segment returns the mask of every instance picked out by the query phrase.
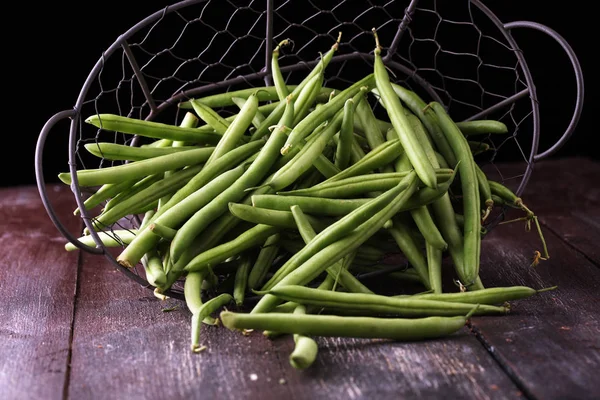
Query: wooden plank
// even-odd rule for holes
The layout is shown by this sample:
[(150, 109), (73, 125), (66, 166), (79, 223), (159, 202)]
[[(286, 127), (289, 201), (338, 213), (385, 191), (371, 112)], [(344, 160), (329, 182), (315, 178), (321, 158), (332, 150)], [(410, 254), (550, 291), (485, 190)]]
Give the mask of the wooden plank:
[[(598, 291), (600, 287), (600, 270), (583, 255), (564, 243), (561, 238), (551, 233), (545, 235), (551, 256), (549, 260), (543, 261), (536, 267), (530, 267), (532, 252), (540, 247), (535, 232), (524, 232), (522, 224), (508, 224), (496, 228), (482, 241), (480, 278), (487, 287), (522, 285), (540, 288), (558, 285), (558, 289), (529, 298), (513, 302), (511, 315), (500, 318), (474, 318), (473, 326), (483, 342), (523, 390), (527, 397), (549, 399), (596, 399), (600, 389), (597, 373), (600, 367), (600, 314), (598, 310)], [(572, 224), (580, 223), (573, 218)]]
[[(584, 254), (593, 262), (600, 266), (600, 246), (598, 246), (598, 237), (600, 237), (600, 188), (598, 181), (600, 174), (600, 162), (587, 158), (573, 158), (569, 157), (541, 161), (536, 163), (531, 177), (522, 196), (523, 200), (536, 214), (546, 230), (552, 231), (580, 252)], [(506, 176), (513, 176), (522, 171), (524, 166), (517, 164), (506, 164), (499, 167)], [(483, 169), (493, 177), (498, 177), (496, 171), (489, 167)], [(513, 211), (512, 216), (522, 216)], [(578, 219), (578, 223), (571, 222)]]
[[(62, 399), (64, 386), (68, 373), (69, 346), (77, 272), (77, 253), (66, 252), (64, 248), (65, 239), (55, 227), (43, 207), (36, 186), (31, 186), (0, 189), (0, 235), (3, 243), (0, 255), (0, 290), (3, 302), (0, 312), (0, 339), (2, 343), (0, 371), (0, 385), (3, 399)], [(68, 230), (76, 233), (81, 220), (72, 215), (75, 203), (72, 194), (66, 185), (48, 187), (51, 203)]]
[[(305, 371), (294, 370), (289, 364), (288, 357), (294, 346), (290, 336), (269, 340), (258, 331), (246, 336), (223, 327), (204, 326), (202, 332), (207, 349), (198, 355), (189, 352), (190, 315), (183, 301), (172, 299), (162, 302), (156, 299), (149, 290), (126, 278), (112, 267), (104, 257), (85, 255), (81, 273), (79, 295), (77, 299), (73, 341), (72, 370), (69, 391), (70, 397), (102, 399), (116, 398), (175, 399), (192, 397), (215, 398), (280, 398), (307, 399), (431, 397), (443, 392), (452, 398), (472, 397), (501, 399), (518, 397), (520, 392), (467, 328), (453, 337), (421, 343), (395, 343), (372, 340), (361, 340), (330, 338), (317, 340), (321, 348), (316, 363)], [(176, 305), (178, 309), (165, 313), (160, 309)]]

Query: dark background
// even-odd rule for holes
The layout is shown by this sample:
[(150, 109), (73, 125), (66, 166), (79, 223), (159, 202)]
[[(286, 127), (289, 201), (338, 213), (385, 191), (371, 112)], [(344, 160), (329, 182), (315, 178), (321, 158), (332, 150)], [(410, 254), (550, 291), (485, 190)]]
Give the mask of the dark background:
[[(5, 14), (7, 24), (14, 16), (14, 30), (5, 33), (3, 87), (5, 105), (3, 119), (3, 146), (1, 186), (35, 184), (34, 153), (39, 132), (48, 119), (58, 111), (71, 109), (87, 76), (103, 51), (113, 43), (115, 39), (142, 19), (172, 2), (162, 1), (124, 1), (107, 0), (100, 2), (42, 2), (38, 3), (20, 2)], [(583, 2), (557, 3), (511, 0), (483, 1), (503, 21), (530, 20), (544, 24), (555, 30), (571, 44), (582, 65), (586, 88), (583, 114), (574, 135), (561, 150), (552, 157), (586, 156), (599, 159), (597, 147), (591, 144), (597, 132), (595, 121), (598, 104), (594, 97), (594, 89), (597, 85), (596, 69), (592, 64), (593, 49), (597, 48), (593, 12), (585, 7)], [(541, 110), (542, 126), (541, 151), (554, 143), (565, 129), (572, 115), (575, 97), (575, 82), (570, 63), (553, 42), (537, 33), (520, 34), (516, 38), (527, 55), (527, 60), (534, 75), (539, 99), (546, 99)], [(44, 152), (46, 169), (67, 168), (65, 132), (51, 132)], [(68, 123), (56, 127), (66, 131)]]

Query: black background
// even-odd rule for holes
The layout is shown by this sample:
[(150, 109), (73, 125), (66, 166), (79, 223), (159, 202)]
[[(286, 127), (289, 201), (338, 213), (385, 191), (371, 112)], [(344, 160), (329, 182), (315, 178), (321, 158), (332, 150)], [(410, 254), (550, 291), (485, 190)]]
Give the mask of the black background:
[[(9, 186), (35, 184), (34, 155), (38, 135), (46, 121), (58, 111), (71, 109), (87, 76), (103, 51), (111, 45), (119, 36), (145, 17), (173, 2), (161, 1), (127, 1), (105, 0), (101, 2), (21, 2), (4, 11), (5, 27), (12, 23), (11, 31), (5, 32), (3, 51), (3, 94), (2, 163), (1, 186)], [(483, 1), (503, 21), (529, 20), (547, 25), (565, 38), (575, 51), (582, 66), (585, 83), (585, 99), (582, 117), (572, 138), (553, 157), (586, 156), (600, 159), (598, 147), (593, 144), (597, 131), (598, 102), (595, 98), (596, 68), (591, 62), (598, 44), (594, 18), (595, 14), (583, 1), (567, 2), (551, 2), (506, 0)], [(553, 42), (542, 35), (524, 33), (516, 38), (527, 55), (528, 64), (533, 73), (539, 98), (545, 100), (541, 109), (542, 128), (541, 151), (554, 143), (565, 129), (572, 115), (575, 98), (575, 81), (572, 69), (567, 59)], [(63, 132), (52, 132), (44, 151), (44, 165), (48, 168), (67, 167), (65, 141)], [(360, 7), (360, 2), (349, 1), (349, 6), (353, 3)]]

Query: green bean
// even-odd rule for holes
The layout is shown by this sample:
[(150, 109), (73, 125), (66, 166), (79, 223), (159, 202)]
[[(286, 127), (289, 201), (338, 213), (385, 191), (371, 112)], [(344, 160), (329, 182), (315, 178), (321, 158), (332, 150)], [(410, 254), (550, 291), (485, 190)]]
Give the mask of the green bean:
[(290, 42), (287, 38), (278, 44), (272, 52), (271, 61), (271, 74), (277, 94), (278, 98), (282, 101), (288, 96), (290, 92), (286, 84), (281, 72), (279, 64), (279, 56), (280, 48), (289, 44)]
[[(215, 193), (219, 193), (225, 190), (229, 187), (244, 173), (245, 168), (244, 164), (225, 172), (208, 183), (203, 188), (196, 191), (180, 202), (177, 206), (172, 208), (164, 213), (160, 216), (152, 219), (152, 222), (156, 222), (171, 228), (177, 227), (191, 215), (208, 203), (214, 198)], [(159, 237), (153, 233), (148, 229), (143, 229), (129, 245), (118, 255), (117, 260), (120, 264), (129, 267), (133, 267), (147, 251), (157, 244)]]
[[(314, 363), (318, 352), (318, 346), (315, 340), (307, 336), (294, 333), (293, 338), (295, 346), (289, 357), (290, 365), (296, 369), (306, 369)], [(293, 312), (294, 315), (302, 314), (306, 314), (306, 310), (304, 306), (298, 305)]]
[(250, 269), (252, 265), (252, 258), (247, 254), (242, 255), (242, 260), (238, 268), (235, 273), (233, 296), (236, 305), (241, 306), (244, 302), (247, 289), (247, 281), (248, 283)]
[[(233, 202), (229, 204), (229, 211), (236, 217), (242, 220), (256, 224), (263, 224), (277, 226), (283, 228), (294, 229), (297, 227), (291, 212), (257, 207), (250, 205)], [(324, 229), (327, 225), (327, 221), (323, 221), (322, 219), (307, 215), (307, 217), (315, 228), (320, 231)]]
[(426, 242), (426, 254), (427, 264), (429, 275), (429, 280), (431, 291), (434, 293), (442, 293), (442, 250), (432, 245), (428, 242)]
[(508, 129), (506, 125), (500, 121), (494, 120), (473, 120), (469, 121), (465, 121), (455, 122), (460, 131), (466, 136), (472, 135), (491, 134), (504, 134), (508, 133)]
[[(110, 167), (93, 169), (85, 169), (77, 171), (77, 178), (80, 186), (92, 186), (101, 185), (109, 183), (118, 183), (125, 180), (140, 179), (151, 175), (160, 173), (202, 163), (207, 160), (215, 147), (206, 147), (169, 154), (148, 159)], [(71, 184), (71, 173), (60, 173), (58, 176), (61, 181), (66, 184)]]
[(224, 243), (209, 249), (199, 254), (186, 264), (183, 268), (184, 271), (191, 272), (200, 271), (224, 261), (233, 256), (241, 252), (257, 246), (263, 243), (267, 238), (276, 233), (279, 232), (280, 228), (268, 225), (256, 225), (240, 235), (235, 239)]
[(173, 239), (176, 233), (176, 229), (171, 228), (164, 225), (160, 223), (153, 222), (148, 225), (148, 229), (161, 238), (170, 241)]
[(349, 165), (352, 148), (352, 143), (354, 132), (353, 130), (354, 126), (354, 100), (351, 98), (344, 103), (342, 120), (339, 133), (339, 139), (336, 145), (335, 160), (335, 164), (341, 171)]
[[(355, 256), (356, 252), (354, 252), (345, 257), (326, 269), (326, 272), (337, 281), (339, 281), (343, 287), (352, 292), (361, 293), (374, 293), (348, 272), (347, 268)], [(317, 235), (306, 216), (299, 206), (292, 206), (291, 211), (297, 224), (300, 233), (305, 244), (309, 244)]]
[(97, 142), (93, 143), (88, 143), (84, 144), (84, 148), (91, 154), (100, 158), (107, 160), (122, 161), (120, 160), (133, 161), (138, 161), (163, 155), (176, 153), (187, 150), (198, 149), (198, 146), (166, 147), (136, 147), (132, 146), (107, 142)]
[[(332, 198), (336, 199), (357, 197), (372, 192), (383, 191), (388, 190), (397, 185), (410, 171), (405, 170), (400, 172), (365, 174), (332, 181), (328, 183), (317, 184), (307, 188), (277, 192), (277, 195), (284, 196), (302, 196)], [(453, 172), (451, 169), (441, 168), (436, 170), (436, 175), (438, 180), (438, 184), (446, 181), (452, 178)]]
[[(376, 123), (376, 118), (366, 98), (357, 108), (356, 117), (360, 120), (368, 145), (370, 149), (374, 149), (382, 145), (386, 140), (381, 130)], [(388, 165), (383, 165), (380, 172), (393, 172), (393, 169)]]
[(219, 316), (223, 325), (231, 330), (238, 329), (250, 329), (271, 330), (283, 333), (298, 334), (309, 336), (368, 338), (390, 339), (400, 341), (414, 341), (442, 337), (455, 333), (464, 327), (471, 315), (448, 317), (398, 318), (333, 316), (325, 315), (274, 313), (239, 313), (228, 311), (222, 311)]
[(222, 137), (215, 147), (206, 163), (206, 165), (210, 167), (213, 162), (236, 147), (244, 134), (252, 123), (252, 120), (256, 114), (258, 106), (258, 100), (256, 95), (250, 95), (237, 116), (231, 124), (226, 129), (223, 133)]
[(410, 264), (417, 272), (420, 278), (421, 282), (427, 289), (431, 289), (431, 284), (429, 278), (429, 274), (428, 265), (425, 257), (421, 251), (418, 245), (412, 236), (410, 230), (407, 228), (405, 223), (396, 216), (393, 219), (393, 227), (387, 229), (387, 230), (394, 240)]
[(193, 109), (196, 113), (200, 119), (201, 119), (217, 133), (222, 136), (227, 130), (230, 124), (231, 123), (227, 121), (222, 117), (214, 110), (210, 107), (194, 100), (190, 100)]
[[(333, 228), (334, 234), (329, 233), (328, 237), (332, 237), (335, 241), (326, 241), (327, 233), (322, 232), (304, 247), (309, 250), (315, 242), (316, 252), (304, 251), (297, 254), (301, 256), (293, 256), (294, 261), (301, 260), (301, 264), (286, 274), (271, 287), (268, 281), (265, 289), (269, 290), (278, 285), (293, 284), (305, 285), (314, 279), (328, 267), (354, 251), (375, 233), (381, 229), (386, 222), (396, 214), (406, 201), (416, 192), (418, 180), (414, 172), (406, 178), (411, 181), (409, 187), (397, 194), (394, 199), (374, 214), (368, 212), (367, 219), (360, 217), (361, 224), (345, 236), (335, 236), (342, 230)], [(265, 294), (253, 308), (251, 313), (258, 313), (268, 311), (277, 304), (277, 299), (271, 295)], [(354, 213), (351, 218), (342, 219), (342, 223), (338, 222), (336, 227), (350, 225), (348, 221), (360, 218)], [(387, 199), (386, 193), (377, 197)], [(303, 261), (303, 256), (309, 257)], [(374, 199), (373, 203), (378, 204)], [(396, 194), (397, 190), (392, 192)], [(285, 265), (280, 270), (284, 269)], [(289, 264), (294, 265), (288, 261)]]
[(324, 71), (320, 69), (318, 74), (311, 78), (304, 88), (299, 92), (297, 97), (294, 117), (293, 122), (289, 127), (293, 127), (307, 115), (317, 96), (320, 92), (324, 79)]
[(279, 251), (279, 247), (278, 243), (280, 239), (280, 234), (278, 232), (267, 238), (261, 248), (254, 262), (251, 267), (247, 281), (247, 287), (250, 289), (256, 289), (262, 284)]
[(217, 311), (222, 307), (230, 303), (234, 300), (231, 294), (223, 293), (209, 300), (200, 306), (192, 315), (192, 319), (191, 324), (192, 324), (191, 341), (191, 350), (196, 353), (202, 351), (202, 347), (199, 343), (200, 339), (201, 324), (208, 316)]
[[(138, 229), (113, 229), (115, 230), (96, 232), (101, 243), (106, 247), (119, 247), (127, 245), (132, 242), (138, 233)], [(84, 235), (76, 239), (83, 244), (89, 246), (95, 246), (97, 245), (92, 235)], [(77, 246), (70, 242), (69, 242), (64, 245), (66, 251), (72, 251), (79, 250)]]
[[(255, 114), (252, 120), (252, 125), (256, 128), (264, 121), (266, 117), (264, 115), (257, 107)], [(235, 97), (231, 99), (240, 109), (241, 110), (243, 108), (247, 101), (247, 99), (239, 97)], [(257, 96), (256, 92), (252, 95), (257, 98)]]
[(458, 162), (457, 169), (459, 173), (462, 191), (462, 196), (463, 213), (465, 220), (465, 224), (463, 229), (464, 247), (463, 253), (464, 257), (463, 276), (461, 277), (467, 287), (477, 280), (479, 269), (480, 254), (481, 230), (480, 202), (479, 187), (477, 183), (477, 174), (473, 158), (465, 138), (442, 106), (442, 105), (436, 102), (431, 102), (429, 104), (437, 116), (440, 126), (447, 138), (457, 158)]
[(495, 287), (482, 289), (477, 291), (455, 292), (456, 293), (426, 294), (412, 295), (411, 297), (448, 302), (471, 302), (486, 305), (491, 305), (502, 304), (514, 300), (524, 299), (543, 292), (554, 290), (557, 286), (549, 287), (537, 290), (527, 286), (517, 286)]
[[(357, 135), (353, 133), (349, 140), (349, 144), (350, 148), (346, 150), (349, 154), (348, 155), (349, 160), (345, 167), (345, 168), (351, 165), (356, 163), (366, 156), (365, 152), (360, 145), (357, 140)], [(336, 134), (333, 139), (335, 144), (339, 148), (341, 134)], [(337, 160), (337, 153), (336, 158)], [(342, 168), (339, 169), (342, 170)]]
[[(306, 306), (311, 305), (326, 308), (344, 309), (382, 314), (390, 314), (407, 317), (442, 316), (452, 316), (463, 315), (472, 310), (479, 303), (463, 302), (451, 302), (424, 298), (428, 295), (416, 295), (401, 297), (394, 297), (378, 294), (350, 293), (318, 290), (298, 285), (282, 285), (272, 289), (269, 293), (283, 300), (295, 302)], [(473, 315), (507, 314), (509, 308), (490, 305), (480, 305)]]
[(100, 230), (107, 226), (111, 225), (127, 215), (133, 214), (132, 210), (135, 210), (137, 207), (152, 203), (157, 200), (161, 199), (164, 195), (172, 193), (184, 186), (191, 178), (200, 172), (204, 165), (197, 165), (180, 170), (165, 178), (157, 181), (133, 194), (125, 199), (110, 207), (105, 208), (105, 210), (92, 221), (96, 230)]
[(256, 154), (264, 144), (264, 140), (258, 140), (241, 145), (228, 152), (213, 162), (210, 168), (204, 168), (196, 175), (187, 182), (186, 185), (173, 194), (167, 203), (162, 206), (157, 212), (154, 219), (166, 212), (175, 205), (179, 203), (207, 184), (213, 179), (227, 170), (232, 169), (242, 161), (249, 162), (252, 158), (252, 154)]
[(114, 131), (142, 136), (151, 138), (164, 139), (200, 144), (216, 144), (221, 137), (218, 133), (202, 131), (197, 128), (189, 128), (168, 124), (151, 121), (147, 121), (113, 114), (96, 114), (87, 118), (85, 122), (107, 131)]
[(152, 286), (160, 290), (158, 292), (162, 292), (161, 288), (163, 287), (166, 282), (166, 275), (162, 259), (156, 250), (157, 249), (153, 249), (146, 254), (145, 254), (141, 261), (144, 268), (146, 281)]
[(490, 186), (487, 177), (480, 167), (475, 163), (475, 168), (477, 176), (477, 180), (482, 203), (484, 203), (485, 207), (483, 211), (483, 215), (481, 219), (483, 223), (490, 214), (494, 206), (494, 203)]
[(318, 185), (314, 186), (317, 187), (335, 181), (371, 172), (390, 163), (400, 155), (402, 151), (402, 145), (399, 140), (394, 140), (390, 141), (387, 141), (367, 153), (364, 158), (335, 175), (327, 179)]
[[(103, 202), (115, 196), (125, 190), (133, 186), (138, 180), (128, 180), (117, 183), (109, 184), (102, 185), (99, 189), (88, 197), (84, 202), (84, 209), (90, 210), (101, 204)], [(80, 210), (78, 206), (73, 212), (74, 216), (80, 214)]]
[(280, 148), (286, 136), (282, 127), (277, 127), (270, 136), (266, 144), (261, 150), (256, 158), (247, 169), (230, 187), (223, 191), (218, 193), (211, 201), (188, 218), (179, 229), (171, 244), (170, 250), (173, 261), (176, 262), (180, 256), (193, 240), (199, 234), (213, 221), (228, 210), (228, 203), (240, 200), (245, 194), (245, 190), (256, 185), (263, 179), (279, 154), (276, 147)]
[(467, 142), (473, 156), (475, 156), (483, 153), (486, 151), (490, 151), (491, 147), (488, 143), (477, 141), (468, 140)]
[(376, 86), (387, 110), (388, 115), (403, 147), (412, 165), (420, 178), (427, 187), (435, 188), (437, 184), (433, 167), (427, 157), (421, 144), (415, 136), (413, 129), (409, 121), (404, 112), (404, 108), (399, 99), (392, 88), (389, 76), (382, 59), (381, 54), (381, 49), (375, 29), (373, 29), (376, 41), (376, 47), (374, 53), (375, 57), (374, 64)]
[(313, 111), (294, 126), (281, 150), (281, 154), (285, 155), (291, 148), (308, 135), (323, 122), (331, 118), (341, 109), (346, 100), (354, 96), (360, 91), (363, 86), (369, 87), (373, 80), (373, 75), (371, 73), (344, 90), (327, 103)]

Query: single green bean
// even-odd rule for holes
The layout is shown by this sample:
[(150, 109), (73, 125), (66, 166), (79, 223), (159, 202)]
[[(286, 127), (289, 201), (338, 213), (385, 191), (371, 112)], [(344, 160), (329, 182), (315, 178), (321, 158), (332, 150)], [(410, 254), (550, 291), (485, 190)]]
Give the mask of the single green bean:
[(272, 52), (271, 61), (271, 74), (278, 98), (282, 101), (288, 96), (290, 92), (286, 84), (281, 71), (279, 64), (279, 60), (280, 48), (289, 44), (290, 42), (287, 38), (278, 44)]
[(339, 135), (339, 139), (336, 144), (335, 160), (335, 164), (341, 171), (349, 165), (352, 148), (352, 143), (354, 132), (353, 130), (354, 126), (354, 110), (355, 110), (353, 97), (344, 103), (342, 120)]
[(241, 306), (244, 302), (247, 289), (247, 284), (249, 276), (250, 269), (252, 265), (252, 258), (247, 254), (242, 255), (242, 260), (238, 268), (235, 273), (233, 293), (233, 298), (237, 306)]
[(200, 339), (201, 323), (212, 314), (233, 301), (233, 296), (227, 293), (222, 293), (201, 305), (197, 312), (193, 313), (191, 322), (192, 326), (191, 337), (191, 350), (196, 353), (202, 351), (202, 347), (199, 343)]
[[(266, 117), (264, 115), (258, 108), (257, 109), (254, 116), (252, 120), (252, 125), (256, 128), (264, 121)], [(233, 97), (232, 100), (240, 110), (242, 110), (247, 101), (247, 99), (239, 97)], [(252, 95), (257, 98), (257, 96), (256, 92)]]
[(145, 278), (148, 283), (157, 289), (161, 290), (166, 282), (166, 275), (162, 259), (156, 249), (153, 249), (146, 254), (145, 254), (141, 261), (144, 268), (145, 274)]
[[(148, 159), (110, 167), (93, 169), (85, 169), (77, 171), (77, 178), (80, 186), (92, 186), (101, 185), (109, 183), (118, 183), (125, 180), (140, 179), (147, 176), (198, 164), (205, 162), (213, 151), (215, 147), (206, 147), (169, 154)], [(71, 173), (60, 173), (58, 176), (63, 183), (71, 185), (72, 181)]]
[(247, 287), (250, 289), (255, 289), (262, 285), (267, 274), (279, 252), (279, 247), (278, 243), (280, 239), (280, 234), (278, 232), (267, 238), (261, 248), (254, 262), (251, 267), (247, 281)]
[(464, 247), (464, 264), (461, 278), (466, 286), (473, 284), (478, 279), (480, 257), (481, 229), (480, 200), (479, 187), (477, 183), (477, 174), (473, 157), (466, 140), (441, 104), (431, 101), (430, 105), (436, 115), (441, 128), (448, 140), (457, 158), (458, 163), (456, 167), (459, 173), (462, 192), (463, 213), (465, 220), (463, 231)]
[[(98, 237), (103, 246), (108, 247), (122, 247), (132, 242), (138, 233), (138, 229), (116, 229), (114, 230), (97, 232)], [(89, 246), (98, 246), (92, 235), (84, 235), (76, 239), (83, 244)], [(70, 242), (69, 242), (64, 245), (66, 251), (72, 251), (79, 250), (77, 246)]]
[(239, 143), (242, 137), (252, 123), (252, 120), (256, 114), (258, 106), (258, 100), (256, 95), (250, 95), (237, 116), (231, 124), (226, 129), (223, 133), (222, 137), (214, 149), (206, 163), (206, 165), (210, 167), (211, 163), (236, 147)]
[(432, 293), (413, 295), (409, 296), (420, 299), (437, 300), (445, 302), (452, 302), (475, 303), (486, 305), (493, 305), (502, 304), (510, 301), (524, 299), (540, 293), (556, 289), (558, 286), (554, 286), (541, 289), (536, 289), (526, 286), (515, 285), (511, 286), (487, 288), (481, 290), (449, 293)]
[(443, 337), (457, 332), (465, 326), (471, 315), (448, 317), (398, 318), (364, 317), (354, 317), (306, 314), (270, 313), (237, 313), (223, 310), (220, 314), (220, 319), (225, 327), (231, 330), (238, 329), (250, 329), (271, 330), (291, 334), (300, 334), (306, 336), (319, 336), (390, 339), (400, 341), (412, 341)]
[(194, 100), (191, 100), (191, 104), (194, 110), (200, 119), (201, 119), (217, 133), (222, 136), (227, 130), (230, 124), (230, 122), (226, 120), (222, 117), (214, 110), (210, 107)]
[(164, 225), (160, 223), (153, 222), (148, 225), (148, 229), (161, 238), (170, 241), (173, 239), (176, 233), (176, 229), (171, 228)]
[(213, 131), (204, 131), (194, 128), (182, 127), (175, 125), (143, 120), (112, 114), (96, 114), (85, 119), (85, 122), (107, 131), (114, 131), (146, 137), (161, 139), (165, 139), (190, 143), (214, 145), (220, 140), (221, 136)]
[[(295, 346), (289, 357), (290, 365), (296, 369), (305, 369), (311, 366), (314, 362), (318, 353), (318, 346), (315, 340), (307, 336), (294, 333), (293, 338)], [(306, 308), (301, 305), (297, 305), (293, 312), (294, 315), (302, 314), (306, 314)]]
[(404, 108), (399, 99), (393, 90), (388, 73), (382, 59), (381, 53), (381, 49), (375, 29), (373, 30), (376, 40), (374, 67), (375, 73), (375, 82), (387, 111), (388, 116), (411, 163), (420, 178), (427, 187), (435, 188), (437, 184), (433, 167), (427, 157), (421, 144), (415, 136), (413, 129), (409, 121), (404, 112)]
[(494, 134), (504, 134), (508, 133), (508, 129), (505, 124), (497, 120), (473, 120), (469, 121), (465, 121), (455, 122), (460, 131), (466, 136), (471, 135)]
[(411, 266), (416, 270), (420, 278), (421, 282), (427, 289), (431, 289), (431, 284), (429, 278), (429, 271), (427, 261), (424, 255), (408, 229), (405, 222), (401, 220), (397, 216), (393, 218), (393, 227), (386, 229), (397, 244), (399, 248), (406, 258)]
[(121, 161), (139, 161), (163, 155), (176, 153), (187, 150), (198, 149), (198, 146), (166, 147), (136, 147), (128, 145), (105, 142), (84, 143), (84, 147), (89, 153), (106, 160)]

